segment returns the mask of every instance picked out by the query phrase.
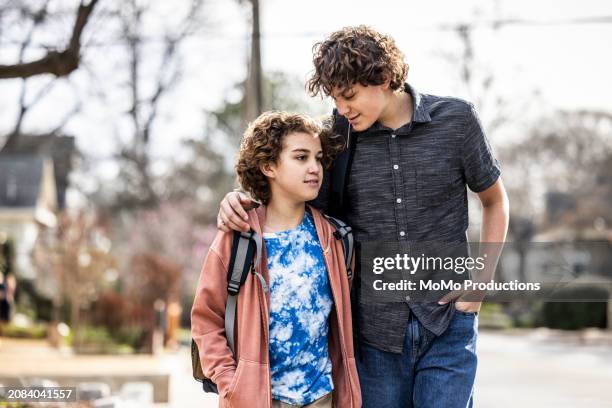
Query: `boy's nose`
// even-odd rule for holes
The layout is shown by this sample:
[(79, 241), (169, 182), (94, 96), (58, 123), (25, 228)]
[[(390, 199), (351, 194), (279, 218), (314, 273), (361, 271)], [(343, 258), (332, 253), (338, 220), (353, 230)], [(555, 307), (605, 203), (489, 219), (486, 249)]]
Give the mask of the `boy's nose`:
[(318, 174), (320, 170), (318, 162), (315, 161), (315, 162), (310, 163), (309, 167), (308, 168), (308, 172), (312, 174)]
[(336, 102), (336, 106), (339, 113), (339, 114), (343, 116), (347, 116), (347, 115), (350, 110), (348, 106), (348, 104), (344, 103)]

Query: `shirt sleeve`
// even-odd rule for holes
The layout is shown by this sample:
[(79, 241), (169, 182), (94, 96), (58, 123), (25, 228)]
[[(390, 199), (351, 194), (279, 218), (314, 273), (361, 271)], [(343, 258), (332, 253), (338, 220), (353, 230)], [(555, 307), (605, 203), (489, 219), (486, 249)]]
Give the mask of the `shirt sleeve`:
[(501, 168), (499, 163), (494, 154), (490, 144), (482, 128), (482, 126), (477, 114), (472, 104), (468, 104), (466, 117), (465, 132), (462, 149), (462, 160), (464, 176), (469, 189), (477, 193), (485, 190), (495, 183), (501, 174)]

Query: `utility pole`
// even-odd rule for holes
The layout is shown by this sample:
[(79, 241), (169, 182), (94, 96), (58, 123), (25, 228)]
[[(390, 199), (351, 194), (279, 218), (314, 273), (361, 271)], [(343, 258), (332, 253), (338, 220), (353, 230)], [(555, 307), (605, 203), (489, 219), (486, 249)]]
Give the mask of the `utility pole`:
[(251, 47), (248, 76), (245, 89), (245, 109), (244, 118), (246, 123), (256, 118), (263, 111), (263, 92), (262, 79), (261, 56), (260, 33), (259, 4), (259, 0), (249, 0), (252, 6), (252, 24)]

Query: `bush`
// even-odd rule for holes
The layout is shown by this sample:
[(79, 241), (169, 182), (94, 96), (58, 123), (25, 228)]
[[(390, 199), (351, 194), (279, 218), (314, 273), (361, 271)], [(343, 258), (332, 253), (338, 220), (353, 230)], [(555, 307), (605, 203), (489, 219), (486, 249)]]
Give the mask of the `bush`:
[(16, 338), (35, 339), (42, 339), (46, 338), (47, 334), (47, 329), (46, 325), (39, 324), (26, 327), (17, 326), (13, 324), (8, 324), (2, 328), (2, 335), (6, 337)]
[(134, 349), (138, 349), (142, 347), (144, 331), (141, 327), (133, 326), (129, 327), (124, 327), (120, 329), (114, 333), (112, 335), (116, 342), (130, 347)]
[(142, 328), (132, 327), (122, 328), (113, 334), (103, 327), (97, 327), (87, 326), (82, 328), (81, 333), (81, 343), (75, 345), (72, 331), (68, 338), (68, 343), (73, 345), (78, 353), (83, 354), (128, 354), (141, 347), (143, 332)]
[(136, 303), (131, 299), (119, 293), (109, 291), (101, 294), (92, 307), (89, 321), (92, 326), (104, 329), (113, 342), (135, 350), (142, 350), (146, 342), (145, 335), (146, 329), (152, 327), (153, 323), (153, 311), (148, 307)]
[[(542, 308), (542, 324), (547, 327), (556, 329), (571, 330), (576, 330), (589, 327), (602, 328), (606, 328), (607, 324), (607, 311), (608, 307), (607, 302), (565, 302), (561, 301), (557, 302), (552, 301), (544, 304)], [(575, 288), (562, 290), (554, 297), (560, 299), (604, 299), (608, 297), (608, 293), (606, 289), (595, 287), (586, 287), (582, 288)]]
[(93, 305), (91, 315), (91, 321), (93, 325), (104, 327), (111, 333), (117, 331), (127, 323), (131, 306), (128, 300), (120, 294), (108, 291), (102, 293)]
[(106, 329), (101, 327), (95, 327), (87, 326), (80, 329), (80, 342), (76, 342), (74, 336), (74, 332), (73, 330), (68, 338), (69, 344), (72, 344), (76, 352), (82, 354), (87, 354), (112, 353), (115, 345), (111, 337)]

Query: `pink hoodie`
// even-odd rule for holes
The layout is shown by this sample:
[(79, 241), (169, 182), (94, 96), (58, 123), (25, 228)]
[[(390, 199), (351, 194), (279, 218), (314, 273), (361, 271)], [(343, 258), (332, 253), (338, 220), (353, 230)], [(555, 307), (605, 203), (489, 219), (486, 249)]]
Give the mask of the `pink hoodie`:
[[(271, 386), (268, 337), (270, 294), (265, 292), (259, 279), (253, 274), (249, 274), (238, 296), (236, 327), (236, 360), (232, 355), (225, 336), (224, 321), (227, 292), (227, 272), (230, 258), (233, 234), (220, 231), (212, 244), (202, 269), (191, 314), (192, 336), (198, 346), (203, 372), (217, 384), (219, 391), (219, 407), (250, 408), (262, 408), (271, 407)], [(334, 302), (330, 317), (329, 352), (332, 363), (333, 391), (333, 406), (343, 408), (361, 408), (361, 396), (354, 356), (350, 299), (350, 286), (345, 265), (342, 243), (333, 236), (334, 228), (317, 209), (310, 208), (323, 252)], [(263, 206), (249, 212), (249, 222), (252, 229), (261, 235), (267, 209)], [(269, 285), (266, 253), (264, 247), (261, 264), (255, 267)]]

